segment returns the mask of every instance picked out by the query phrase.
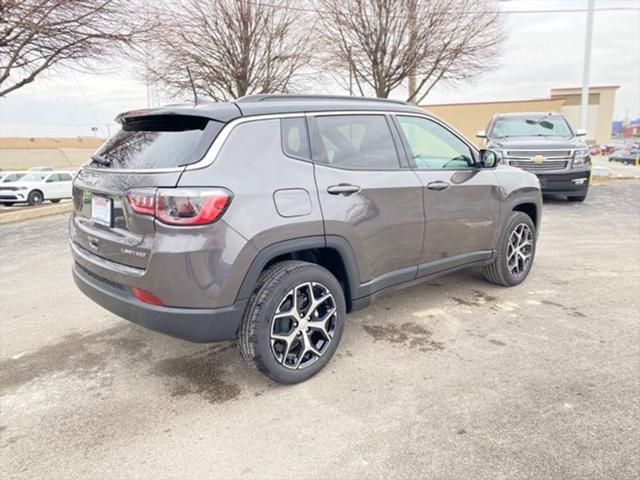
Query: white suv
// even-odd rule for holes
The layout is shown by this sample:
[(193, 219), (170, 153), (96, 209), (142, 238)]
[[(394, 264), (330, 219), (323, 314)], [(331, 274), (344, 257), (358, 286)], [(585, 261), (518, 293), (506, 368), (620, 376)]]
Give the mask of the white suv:
[(72, 187), (73, 173), (64, 171), (52, 172), (31, 172), (21, 178), (17, 181), (6, 184), (0, 184), (0, 203), (5, 206), (17, 203), (27, 203), (30, 205), (39, 205), (45, 200), (49, 200), (56, 203), (65, 198), (71, 198), (72, 194)]

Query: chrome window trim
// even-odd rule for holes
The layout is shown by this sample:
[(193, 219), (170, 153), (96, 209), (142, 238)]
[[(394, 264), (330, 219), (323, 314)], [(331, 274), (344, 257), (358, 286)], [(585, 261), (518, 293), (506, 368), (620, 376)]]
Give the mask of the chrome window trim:
[(327, 110), (323, 111), (284, 113), (257, 115), (236, 118), (225, 125), (212, 144), (208, 151), (202, 159), (192, 164), (180, 167), (147, 169), (119, 169), (93, 168), (89, 166), (82, 166), (80, 170), (104, 173), (129, 173), (146, 174), (169, 173), (178, 173), (206, 168), (213, 164), (229, 136), (235, 127), (241, 124), (258, 121), (286, 118), (323, 116), (330, 115), (404, 115), (422, 117), (432, 120), (456, 134), (477, 153), (477, 148), (470, 143), (458, 132), (427, 113), (408, 112), (389, 110)]

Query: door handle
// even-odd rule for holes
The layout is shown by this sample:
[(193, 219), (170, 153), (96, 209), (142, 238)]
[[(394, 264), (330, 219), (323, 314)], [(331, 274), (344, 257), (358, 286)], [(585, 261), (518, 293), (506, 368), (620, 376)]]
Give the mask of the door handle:
[(327, 189), (327, 193), (335, 195), (343, 195), (347, 196), (360, 191), (361, 189), (359, 186), (355, 185), (340, 183), (342, 184), (330, 186)]
[(450, 184), (446, 182), (440, 181), (433, 181), (435, 182), (431, 182), (426, 186), (431, 190), (440, 191), (445, 190), (450, 187)]

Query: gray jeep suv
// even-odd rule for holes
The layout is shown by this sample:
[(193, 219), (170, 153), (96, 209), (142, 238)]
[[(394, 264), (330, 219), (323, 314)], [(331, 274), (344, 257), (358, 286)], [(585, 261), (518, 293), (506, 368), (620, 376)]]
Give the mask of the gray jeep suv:
[(491, 150), (479, 151), (457, 132), (417, 107), (399, 102), (345, 97), (259, 95), (246, 97), (231, 103), (210, 103), (131, 111), (118, 116), (122, 129), (106, 142), (78, 174), (73, 187), (74, 210), (69, 225), (75, 283), (88, 297), (117, 315), (148, 328), (194, 342), (209, 342), (237, 338), (242, 356), (250, 366), (279, 383), (294, 383), (306, 380), (328, 364), (340, 341), (347, 313), (366, 307), (381, 293), (468, 267), (483, 267), (488, 281), (511, 287), (523, 281), (532, 267), (541, 212), (541, 194), (536, 176), (501, 164)]
[(542, 192), (566, 196), (571, 201), (585, 201), (588, 192), (591, 164), (591, 160), (588, 148), (581, 138), (587, 133), (578, 129), (575, 133), (564, 117), (556, 113), (533, 112), (529, 113), (514, 113), (496, 114), (490, 122), (486, 132), (482, 131), (477, 133), (478, 138), (486, 138), (486, 148), (497, 150), (502, 154), (503, 162), (530, 172), (536, 174), (540, 181)]

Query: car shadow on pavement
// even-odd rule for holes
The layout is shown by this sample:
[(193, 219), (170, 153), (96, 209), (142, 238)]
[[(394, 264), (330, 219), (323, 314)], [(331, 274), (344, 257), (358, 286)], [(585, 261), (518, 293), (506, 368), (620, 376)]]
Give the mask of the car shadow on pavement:
[(8, 395), (29, 384), (73, 377), (87, 386), (87, 391), (100, 391), (100, 395), (106, 395), (116, 380), (139, 383), (138, 379), (156, 378), (171, 397), (182, 397), (196, 395), (211, 403), (221, 403), (237, 397), (241, 394), (242, 387), (229, 379), (237, 380), (236, 372), (244, 368), (234, 343), (229, 342), (206, 345), (193, 344), (168, 337), (123, 322), (114, 327), (91, 334), (73, 334), (65, 336), (58, 342), (41, 348), (35, 351), (19, 355), (0, 361), (0, 396)]

